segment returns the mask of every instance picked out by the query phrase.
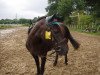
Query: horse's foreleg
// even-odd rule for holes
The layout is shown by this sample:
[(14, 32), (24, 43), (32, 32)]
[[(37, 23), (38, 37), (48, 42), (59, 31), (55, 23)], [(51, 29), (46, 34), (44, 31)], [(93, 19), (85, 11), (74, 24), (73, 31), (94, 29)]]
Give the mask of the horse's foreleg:
[(41, 75), (43, 75), (45, 70), (45, 66), (46, 60), (46, 55), (45, 57), (41, 57)]
[(67, 52), (65, 55), (65, 64), (68, 65), (68, 63)]
[(37, 75), (41, 74), (40, 73), (40, 68), (39, 57), (35, 55), (33, 55), (34, 58), (36, 63), (37, 69)]
[(55, 62), (54, 60), (53, 66), (56, 66), (57, 64), (58, 58), (58, 54), (56, 52)]

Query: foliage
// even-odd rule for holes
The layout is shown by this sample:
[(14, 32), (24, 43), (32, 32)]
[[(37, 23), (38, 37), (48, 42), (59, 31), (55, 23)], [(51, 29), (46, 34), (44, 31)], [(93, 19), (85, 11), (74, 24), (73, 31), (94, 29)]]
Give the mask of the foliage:
[(33, 20), (31, 19), (27, 19), (23, 18), (19, 19), (2, 19), (0, 20), (0, 24), (32, 24), (32, 22), (36, 22), (37, 18), (36, 20), (36, 16)]
[(92, 16), (88, 15), (81, 15), (80, 18), (80, 24), (79, 22), (80, 25), (89, 26), (91, 23), (92, 25), (93, 20)]
[(46, 9), (46, 10), (48, 13), (48, 15), (51, 15), (57, 13), (58, 2), (61, 0), (48, 0), (48, 4), (49, 4)]
[(26, 24), (22, 24), (22, 26), (30, 26), (30, 24), (28, 23), (24, 23)]
[(8, 25), (0, 25), (0, 29), (11, 28), (14, 26)]
[(90, 32), (95, 32), (100, 31), (100, 18), (99, 20), (100, 16), (100, 7), (99, 9), (100, 5), (100, 0), (48, 0), (48, 4), (49, 4), (47, 8), (47, 11), (49, 15), (51, 15), (55, 13), (58, 13), (63, 16), (64, 20), (64, 23), (71, 26), (71, 24), (73, 28), (73, 26), (77, 26), (74, 28), (78, 28), (82, 30), (86, 30), (86, 31), (88, 30)]
[(84, 0), (48, 0), (48, 4), (49, 4), (46, 9), (46, 10), (48, 13), (50, 15), (58, 12), (59, 13), (64, 16), (68, 17), (71, 13), (72, 11), (77, 10), (83, 10), (85, 5), (84, 2)]
[(69, 17), (69, 16), (73, 10), (72, 3), (74, 3), (70, 0), (62, 0), (60, 1), (59, 1), (57, 9), (58, 9), (59, 14), (60, 14), (65, 17)]
[(74, 10), (78, 10), (78, 11), (86, 9), (85, 8), (85, 4), (84, 0), (72, 0), (73, 4)]
[(47, 7), (46, 10), (48, 13), (48, 15), (53, 15), (51, 14), (57, 13), (57, 9), (55, 8), (57, 8), (57, 4), (55, 3), (51, 3), (53, 4), (49, 4), (51, 5)]
[(85, 1), (87, 8), (88, 6), (92, 8), (89, 10), (92, 10), (92, 14), (96, 17), (100, 17), (100, 0), (85, 0), (86, 2)]

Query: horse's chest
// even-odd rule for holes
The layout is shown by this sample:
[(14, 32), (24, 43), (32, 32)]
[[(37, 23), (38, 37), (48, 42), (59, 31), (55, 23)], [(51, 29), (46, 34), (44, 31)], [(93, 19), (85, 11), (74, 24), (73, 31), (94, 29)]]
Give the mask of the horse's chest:
[(36, 46), (35, 44), (34, 48), (34, 52), (35, 54), (40, 56), (45, 54), (46, 53), (51, 50), (52, 47), (48, 45), (44, 44), (40, 44)]

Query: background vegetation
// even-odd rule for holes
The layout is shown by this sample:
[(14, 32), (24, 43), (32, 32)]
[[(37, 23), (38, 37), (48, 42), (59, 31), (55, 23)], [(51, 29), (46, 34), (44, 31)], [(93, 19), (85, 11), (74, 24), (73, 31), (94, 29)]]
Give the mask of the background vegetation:
[[(47, 13), (48, 11), (47, 15), (49, 16), (50, 15), (54, 15), (52, 14), (58, 13), (62, 16), (63, 16), (64, 21), (65, 25), (66, 25), (70, 28), (76, 30), (83, 31), (81, 32), (97, 33), (99, 32), (100, 34), (100, 8), (99, 10), (100, 4), (100, 0), (48, 0), (48, 6), (46, 8)], [(40, 17), (36, 17), (33, 19), (27, 19), (23, 18), (19, 19), (1, 19), (0, 22), (1, 26), (0, 24), (0, 28), (2, 28), (5, 26), (3, 25), (10, 24), (22, 24), (23, 26), (27, 26), (31, 25), (31, 24), (36, 22), (36, 20)], [(7, 27), (6, 25), (5, 27)]]
[(64, 22), (67, 26), (71, 28), (71, 29), (78, 30), (85, 32), (90, 32), (88, 33), (92, 32), (95, 33), (100, 32), (100, 8), (99, 10), (100, 4), (100, 0), (48, 0), (48, 4), (49, 4), (46, 9), (46, 10), (48, 13), (48, 15), (51, 15), (55, 13), (58, 13), (63, 16), (64, 20)]
[(36, 22), (34, 21), (38, 18), (30, 19), (20, 18), (22, 19), (1, 19), (0, 22), (0, 29), (10, 28), (18, 26), (29, 26), (34, 22)]

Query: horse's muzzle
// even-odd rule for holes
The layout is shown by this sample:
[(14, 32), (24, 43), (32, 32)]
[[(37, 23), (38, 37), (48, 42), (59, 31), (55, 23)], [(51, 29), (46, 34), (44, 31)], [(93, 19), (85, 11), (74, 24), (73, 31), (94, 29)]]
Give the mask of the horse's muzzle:
[(57, 51), (58, 55), (62, 55), (60, 56), (65, 55), (66, 55), (66, 54), (68, 51), (67, 47), (63, 46), (62, 48), (62, 46), (58, 46), (56, 50), (56, 53)]

